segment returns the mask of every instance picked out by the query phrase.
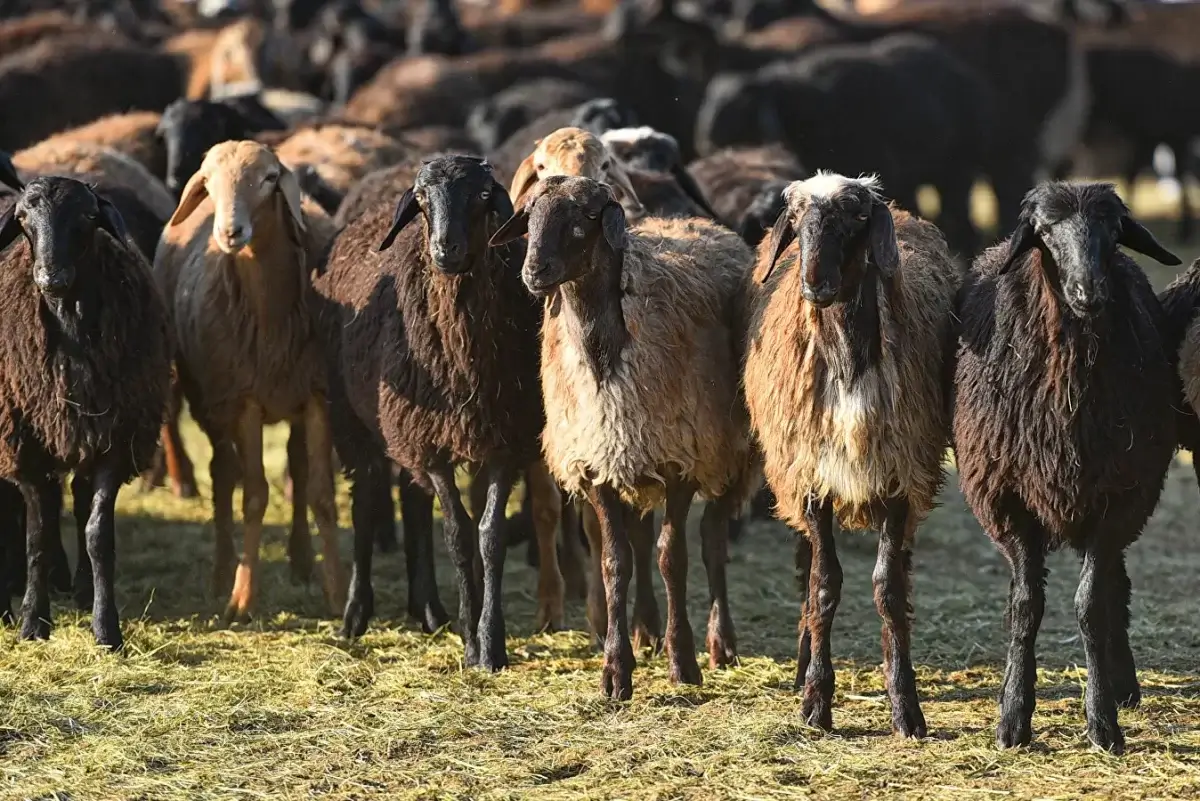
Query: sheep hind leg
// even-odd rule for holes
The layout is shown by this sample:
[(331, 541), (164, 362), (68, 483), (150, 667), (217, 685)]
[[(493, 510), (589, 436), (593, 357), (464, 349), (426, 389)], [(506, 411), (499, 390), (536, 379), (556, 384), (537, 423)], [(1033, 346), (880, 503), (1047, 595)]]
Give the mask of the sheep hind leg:
[[(56, 592), (69, 593), (73, 588), (73, 580), (68, 558), (62, 539), (61, 524), (63, 497), (61, 482), (57, 481), (51, 489), (51, 503), (53, 507), (46, 518), (48, 545), (50, 552), (49, 580), (51, 589)], [(78, 561), (85, 561), (83, 557), (86, 551), (81, 548), (78, 552)]]
[(392, 485), (390, 465), (383, 481), (378, 483), (374, 488), (375, 494), (370, 506), (372, 516), (371, 523), (375, 545), (383, 553), (393, 553), (399, 550), (399, 542), (396, 529), (396, 508), (392, 493)]
[(80, 611), (85, 611), (94, 607), (94, 579), (92, 562), (87, 557), (87, 527), (90, 519), (93, 502), (94, 488), (91, 474), (83, 471), (76, 471), (72, 481), (72, 490), (77, 540), (77, 554), (76, 569), (73, 582), (73, 595), (76, 606)]
[(567, 593), (570, 597), (586, 600), (589, 595), (589, 588), (586, 564), (587, 554), (582, 540), (587, 537), (583, 530), (580, 505), (574, 499), (561, 492), (562, 499), (560, 518), (561, 541), (558, 558)]
[(926, 723), (920, 706), (910, 653), (911, 637), (911, 582), (912, 562), (910, 526), (914, 519), (907, 498), (893, 498), (885, 502), (885, 520), (880, 531), (877, 562), (873, 573), (874, 593), (877, 611), (882, 619), (882, 641), (886, 685), (892, 710), (892, 727), (895, 734), (911, 738), (924, 738), (927, 733)]
[(514, 471), (506, 464), (490, 462), (483, 467), (482, 474), (486, 483), (486, 501), (479, 523), (479, 547), (483, 568), (483, 580), (481, 608), (477, 631), (480, 667), (495, 672), (507, 667), (506, 635), (502, 601), (502, 583), (504, 564), (507, 549), (504, 540), (507, 504), (514, 480)]
[(46, 531), (44, 519), (54, 506), (51, 496), (53, 482), (58, 481), (56, 477), (47, 475), (32, 481), (23, 481), (20, 486), (26, 508), (26, 556), (27, 564), (25, 593), (22, 606), (22, 623), (20, 635), (22, 640), (48, 639), (51, 631), (51, 613), (48, 586), (48, 561), (45, 547)]
[(213, 443), (213, 454), (210, 464), (213, 495), (213, 518), (215, 542), (212, 587), (214, 597), (218, 598), (229, 593), (232, 587), (236, 557), (233, 538), (233, 493), (238, 479), (237, 454), (232, 442), (225, 440)]
[(812, 566), (809, 581), (807, 620), (811, 639), (811, 659), (806, 672), (802, 712), (808, 724), (828, 731), (832, 729), (832, 706), (835, 678), (830, 649), (830, 637), (835, 614), (840, 602), (843, 576), (834, 543), (831, 499), (822, 501), (810, 496), (807, 503), (806, 518), (812, 549)]
[(608, 625), (608, 616), (606, 602), (606, 591), (603, 576), (603, 534), (597, 512), (591, 501), (583, 503), (580, 512), (584, 529), (589, 542), (589, 571), (587, 606), (587, 618), (597, 647), (602, 649), (607, 639)]
[(381, 460), (373, 460), (369, 465), (357, 467), (352, 474), (351, 499), (354, 540), (353, 566), (343, 621), (342, 635), (349, 640), (364, 635), (374, 612), (374, 597), (372, 581), (372, 563), (375, 544), (374, 535), (374, 524), (377, 510), (373, 508), (378, 492), (377, 484), (382, 483), (386, 486), (389, 478), (388, 465)]
[(415, 482), (409, 472), (401, 471), (399, 478), (399, 488), (408, 589), (407, 608), (408, 615), (420, 624), (425, 634), (432, 634), (448, 624), (450, 619), (439, 597), (433, 553), (433, 498)]
[(658, 565), (666, 586), (667, 608), (665, 642), (670, 678), (673, 683), (702, 684), (702, 678), (696, 656), (693, 632), (687, 613), (686, 583), (688, 566), (686, 531), (687, 516), (695, 490), (691, 484), (671, 481), (667, 488), (665, 511), (661, 528), (658, 549)]
[(725, 667), (738, 663), (736, 636), (729, 605), (726, 570), (731, 532), (731, 523), (737, 507), (733, 499), (724, 497), (706, 503), (701, 522), (702, 552), (709, 585), (709, 613), (707, 635), (707, 646), (711, 668)]
[(477, 625), (481, 611), (480, 587), (475, 579), (477, 533), (475, 523), (464, 506), (454, 478), (454, 469), (449, 465), (430, 471), (428, 475), (437, 495), (443, 511), (443, 530), (447, 545), (454, 563), (459, 587), (459, 632), (464, 645), (464, 661), (467, 666), (479, 665), (479, 639), (477, 633)]
[(243, 555), (235, 573), (234, 584), (224, 615), (226, 622), (244, 622), (249, 620), (257, 592), (259, 555), (263, 523), (269, 492), (262, 461), (263, 451), (263, 410), (257, 403), (250, 403), (243, 411), (238, 421), (238, 452), (242, 468), (243, 494)]
[(534, 624), (539, 631), (558, 631), (564, 628), (564, 580), (560, 568), (557, 550), (557, 542), (562, 500), (557, 486), (551, 477), (544, 463), (539, 458), (525, 473), (526, 497), (530, 499), (538, 553), (538, 586), (537, 591), (538, 609)]
[(795, 571), (796, 581), (801, 598), (800, 616), (798, 625), (797, 670), (794, 682), (794, 691), (799, 692), (803, 691), (805, 679), (811, 660), (811, 633), (808, 623), (808, 617), (811, 610), (808, 593), (812, 559), (812, 548), (806, 532), (800, 530), (797, 534), (794, 549)]
[(653, 565), (655, 561), (655, 543), (653, 527), (654, 517), (653, 512), (635, 517), (628, 530), (633, 552), (634, 601), (632, 624), (634, 650), (638, 651), (648, 648), (657, 654), (663, 647), (663, 628), (653, 584)]
[(315, 560), (308, 519), (309, 464), (306, 426), (298, 422), (291, 425), (287, 446), (287, 459), (292, 489), (291, 497), (292, 515), (287, 551), (289, 560), (291, 580), (293, 584), (307, 584), (312, 575)]
[(1118, 722), (1117, 707), (1112, 688), (1110, 666), (1106, 656), (1106, 644), (1109, 640), (1111, 623), (1108, 580), (1114, 569), (1114, 557), (1106, 543), (1098, 546), (1093, 542), (1084, 553), (1080, 579), (1075, 598), (1076, 613), (1086, 656), (1088, 676), (1085, 692), (1085, 706), (1088, 738), (1095, 746), (1115, 754), (1124, 754), (1125, 741)]
[[(341, 564), (335, 495), (332, 439), (325, 398), (316, 395), (307, 402), (304, 416), (305, 470), (301, 469), (301, 461), (292, 462), (295, 478), (296, 493), (302, 498), (306, 497), (316, 522), (322, 545), (322, 574), (324, 595), (333, 616), (341, 615), (346, 604), (347, 591), (345, 572)], [(307, 473), (307, 485), (303, 484), (299, 478)], [(303, 530), (307, 536), (307, 522)]]
[(626, 613), (628, 590), (632, 575), (632, 553), (628, 532), (639, 518), (636, 512), (622, 502), (616, 490), (606, 485), (590, 487), (590, 498), (601, 534), (602, 546), (595, 549), (601, 556), (607, 618), (601, 688), (606, 697), (616, 700), (630, 700), (633, 691), (632, 677), (635, 661)]
[(1122, 551), (1114, 562), (1112, 572), (1113, 591), (1105, 594), (1109, 601), (1109, 636), (1106, 647), (1113, 692), (1118, 706), (1130, 709), (1138, 707), (1142, 698), (1134, 658), (1129, 644), (1128, 631), (1130, 620), (1130, 608), (1131, 585), (1125, 565), (1125, 555)]
[[(996, 539), (1013, 570), (1009, 600), (1010, 644), (1000, 699), (1000, 720), (997, 727), (997, 744), (1003, 748), (1028, 745), (1032, 737), (1031, 723), (1036, 701), (1036, 639), (1045, 608), (1045, 556), (1041, 538), (1036, 530), (1020, 531), (1009, 530), (1005, 537)], [(1035, 527), (1036, 523), (1028, 520), (1026, 526)]]
[(123, 645), (115, 596), (115, 505), (122, 480), (120, 474), (109, 465), (99, 465), (91, 480), (90, 511), (86, 524), (86, 552), (79, 554), (79, 560), (90, 560), (94, 586), (92, 616), (92, 628), (96, 643), (117, 652)]

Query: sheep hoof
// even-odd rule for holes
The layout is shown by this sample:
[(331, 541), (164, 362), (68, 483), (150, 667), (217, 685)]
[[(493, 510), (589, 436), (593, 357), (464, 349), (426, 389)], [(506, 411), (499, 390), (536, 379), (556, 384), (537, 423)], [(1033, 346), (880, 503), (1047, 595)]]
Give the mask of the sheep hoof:
[(23, 640), (49, 640), (51, 630), (51, 626), (47, 614), (34, 616), (26, 615), (23, 621), (19, 637)]
[(827, 732), (833, 730), (832, 713), (832, 699), (815, 692), (807, 691), (802, 706), (802, 713), (808, 725)]
[(172, 482), (172, 491), (175, 497), (182, 499), (194, 499), (199, 497), (199, 493), (194, 481), (186, 481), (184, 482)]
[(602, 691), (605, 697), (614, 700), (623, 701), (630, 700), (633, 694), (632, 673), (633, 653), (627, 644), (619, 656), (611, 657), (606, 655), (605, 661), (602, 671)]
[(669, 678), (673, 684), (687, 684), (697, 686), (702, 686), (702, 675), (694, 654), (689, 656), (671, 657), (669, 671)]
[(348, 639), (355, 639), (365, 634), (370, 620), (374, 613), (374, 605), (373, 590), (367, 590), (350, 599), (345, 608), (343, 619), (342, 636)]
[(241, 607), (237, 602), (230, 601), (227, 605), (223, 614), (223, 619), (228, 626), (237, 623), (245, 624), (250, 622), (252, 618), (249, 609)]
[(420, 624), (423, 633), (432, 634), (440, 630), (450, 623), (450, 618), (437, 597), (425, 602), (410, 597), (407, 610), (409, 617)]
[(507, 668), (509, 664), (506, 651), (503, 642), (498, 645), (488, 644), (480, 647), (477, 666), (490, 672), (495, 673)]
[(553, 633), (564, 630), (565, 626), (564, 621), (565, 615), (561, 600), (541, 602), (535, 619), (536, 630), (540, 633)]
[(663, 645), (662, 635), (648, 625), (644, 624), (639, 621), (635, 621), (633, 628), (632, 639), (632, 643), (634, 651), (640, 651), (649, 648), (654, 654), (658, 654), (662, 651)]
[[(5, 596), (3, 602), (0, 606), (0, 625), (11, 626), (16, 622), (11, 608), (11, 604)], [(0, 593), (6, 593), (6, 590), (0, 589)]]
[(115, 619), (110, 621), (98, 621), (93, 623), (93, 632), (97, 646), (107, 648), (114, 653), (123, 651), (124, 642), (119, 624)]
[(892, 719), (893, 733), (898, 736), (913, 739), (924, 739), (927, 735), (927, 725), (918, 701), (914, 698), (907, 700), (901, 701), (898, 708), (894, 708)]
[(1136, 709), (1140, 704), (1142, 696), (1140, 686), (1134, 677), (1131, 687), (1113, 686), (1114, 695), (1117, 699), (1117, 703), (1118, 707), (1126, 709)]
[(1032, 739), (1031, 723), (1024, 720), (1002, 715), (1001, 720), (997, 727), (996, 740), (999, 748), (1004, 749), (1028, 746)]
[(1087, 737), (1095, 747), (1115, 755), (1123, 755), (1125, 751), (1125, 740), (1122, 732), (1115, 718), (1115, 709), (1111, 719), (1106, 720), (1099, 716), (1089, 716), (1087, 727)]

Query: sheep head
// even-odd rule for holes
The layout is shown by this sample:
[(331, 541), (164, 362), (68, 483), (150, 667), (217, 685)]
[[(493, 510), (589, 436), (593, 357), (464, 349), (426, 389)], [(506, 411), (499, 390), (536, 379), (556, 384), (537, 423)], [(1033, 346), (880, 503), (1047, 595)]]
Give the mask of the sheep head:
[(288, 170), (268, 147), (253, 141), (220, 142), (209, 150), (197, 172), (189, 180), (181, 196), (179, 204), (168, 225), (177, 226), (195, 212), (206, 197), (210, 199), (214, 209), (212, 239), (223, 252), (231, 255), (240, 252), (253, 238), (256, 225), (270, 221), (263, 216), (281, 213), (288, 215), (298, 232), (306, 229), (300, 187), (293, 173)]
[(1112, 257), (1119, 245), (1148, 256), (1165, 265), (1180, 265), (1181, 260), (1162, 246), (1146, 228), (1136, 221), (1111, 184), (1089, 183), (1046, 182), (1034, 188), (1024, 198), (1016, 229), (1008, 243), (1008, 253), (999, 270), (1000, 274), (1007, 273), (1024, 260), (1022, 256), (1037, 247), (1042, 255), (1040, 262), (1057, 294), (1071, 312), (1080, 317), (1093, 317), (1102, 310), (1108, 299), (1108, 273)]
[(529, 237), (522, 277), (527, 288), (535, 295), (545, 295), (561, 284), (578, 279), (592, 267), (597, 256), (621, 266), (627, 244), (626, 214), (607, 185), (585, 177), (552, 176), (541, 182), (526, 197), (520, 209), (492, 236), (491, 245), (504, 244), (528, 233)]
[(703, 212), (715, 220), (717, 216), (692, 176), (684, 167), (681, 151), (677, 140), (672, 136), (647, 126), (611, 129), (601, 135), (601, 140), (617, 160), (629, 168), (642, 171), (670, 175), (678, 186)]
[(765, 282), (780, 257), (793, 240), (798, 240), (803, 297), (810, 303), (822, 308), (855, 297), (861, 282), (871, 267), (877, 269), (882, 278), (888, 281), (899, 267), (899, 254), (891, 212), (881, 194), (881, 187), (875, 177), (850, 178), (833, 173), (819, 172), (808, 180), (791, 182), (783, 192), (785, 207), (772, 228), (767, 253), (768, 262), (761, 281)]
[(449, 155), (436, 158), (423, 164), (417, 174), (413, 185), (403, 195), (398, 203), (392, 225), (378, 248), (381, 252), (391, 246), (399, 232), (420, 214), (425, 218), (429, 252), (435, 266), (445, 274), (461, 274), (470, 269), (469, 253), (482, 251), (486, 248), (492, 214), (499, 220), (508, 219), (514, 211), (505, 188), (494, 178), (491, 166), (480, 158), (461, 155)]
[(103, 231), (125, 248), (126, 230), (122, 217), (115, 207), (83, 183), (70, 178), (53, 176), (34, 179), (27, 184), (14, 203), (0, 218), (0, 252), (8, 247), (21, 235), (28, 241), (33, 259), (33, 279), (40, 292), (49, 299), (59, 301), (67, 297), (76, 285), (77, 268), (93, 248), (98, 231)]
[(165, 146), (167, 161), (165, 184), (177, 197), (189, 178), (196, 173), (203, 161), (205, 153), (212, 145), (223, 141), (249, 138), (252, 132), (241, 121), (238, 114), (223, 104), (206, 101), (191, 101), (181, 98), (168, 105), (161, 117), (155, 132)]
[(645, 211), (625, 172), (601, 139), (589, 132), (574, 126), (559, 129), (537, 142), (534, 152), (523, 161), (516, 171), (510, 192), (514, 205), (518, 207), (537, 181), (552, 176), (573, 176), (586, 177), (607, 183), (612, 187), (614, 195), (623, 205), (631, 216), (642, 216)]

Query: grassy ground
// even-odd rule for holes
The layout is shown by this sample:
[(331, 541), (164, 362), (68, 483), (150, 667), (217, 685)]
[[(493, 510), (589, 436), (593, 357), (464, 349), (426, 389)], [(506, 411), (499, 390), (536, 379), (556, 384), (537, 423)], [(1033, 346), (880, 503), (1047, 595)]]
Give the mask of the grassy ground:
[[(661, 657), (640, 660), (632, 703), (608, 703), (598, 695), (599, 662), (582, 633), (533, 634), (535, 573), (511, 551), (504, 586), (513, 668), (495, 677), (460, 668), (461, 644), (452, 633), (424, 637), (405, 620), (402, 557), (386, 555), (376, 561), (378, 622), (359, 644), (339, 640), (316, 587), (294, 587), (287, 580), (282, 486), (274, 487), (259, 620), (230, 631), (216, 623), (222, 602), (207, 591), (213, 543), (207, 503), (126, 489), (120, 503), (117, 577), (129, 654), (115, 658), (92, 647), (87, 617), (56, 603), (57, 629), (48, 643), (18, 643), (12, 630), (0, 631), (0, 798), (84, 799), (251, 798), (598, 798), (669, 799), (909, 796), (914, 798), (1031, 797), (1182, 798), (1200, 794), (1200, 633), (1194, 624), (1200, 551), (1194, 529), (1200, 502), (1190, 467), (1180, 461), (1172, 469), (1159, 510), (1129, 557), (1134, 592), (1132, 638), (1146, 698), (1140, 710), (1122, 715), (1130, 753), (1117, 759), (1086, 748), (1080, 695), (1085, 676), (1072, 603), (1078, 564), (1066, 554), (1052, 559), (1046, 617), (1039, 643), (1041, 670), (1033, 747), (1003, 754), (993, 747), (995, 703), (1006, 639), (1000, 624), (1008, 571), (964, 505), (953, 482), (918, 539), (915, 594), (918, 616), (914, 656), (931, 737), (922, 743), (893, 740), (879, 666), (879, 626), (870, 595), (874, 539), (854, 534), (838, 541), (847, 580), (833, 640), (838, 669), (834, 735), (824, 736), (800, 723), (800, 700), (792, 691), (798, 601), (792, 578), (790, 534), (778, 524), (756, 525), (734, 550), (729, 581), (743, 661), (735, 670), (706, 673), (702, 689), (670, 686)], [(706, 587), (695, 542), (689, 586), (693, 624), (702, 625)], [(274, 431), (269, 441), (270, 475), (282, 474), (284, 431)], [(453, 609), (452, 568), (439, 552), (443, 600)], [(207, 464), (207, 444), (189, 427), (189, 446), (199, 465)], [(583, 629), (582, 604), (572, 602), (568, 622)], [(1161, 286), (1171, 275), (1159, 267), (1153, 277)]]

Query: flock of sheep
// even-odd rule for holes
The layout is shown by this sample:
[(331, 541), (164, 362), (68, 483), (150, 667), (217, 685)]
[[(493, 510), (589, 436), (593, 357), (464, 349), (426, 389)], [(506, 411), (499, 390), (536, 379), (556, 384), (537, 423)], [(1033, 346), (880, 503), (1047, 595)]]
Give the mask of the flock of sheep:
[[(710, 591), (706, 643), (711, 668), (735, 664), (738, 651), (726, 580), (727, 549), (749, 503), (799, 531), (795, 561), (805, 585), (796, 681), (808, 722), (831, 729), (834, 680), (829, 636), (843, 587), (833, 525), (879, 532), (874, 584), (894, 732), (913, 738), (927, 735), (910, 654), (912, 543), (944, 482), (943, 456), (953, 447), (966, 501), (1012, 567), (1009, 653), (996, 740), (1006, 747), (1030, 742), (1046, 552), (1070, 546), (1084, 562), (1075, 604), (1088, 666), (1087, 734), (1100, 748), (1124, 750), (1116, 710), (1141, 698), (1128, 636), (1130, 587), (1123, 556), (1154, 509), (1176, 447), (1200, 447), (1200, 262), (1157, 297), (1127, 249), (1178, 266), (1108, 184), (1033, 181), (1087, 139), (1091, 57), (1072, 21), (1042, 19), (1017, 7), (926, 9), (901, 21), (839, 17), (808, 3), (734, 3), (735, 36), (673, 6), (620, 3), (602, 20), (591, 9), (533, 9), (512, 17), (437, 1), (419, 7), (404, 31), (354, 2), (293, 2), (257, 16), (178, 23), (184, 8), (89, 7), (118, 31), (84, 37), (78, 17), (37, 10), (0, 24), (0, 105), (29, 109), (0, 123), (0, 183), (0, 441), (0, 617), (13, 622), (10, 595), (22, 592), (21, 637), (48, 638), (52, 586), (90, 608), (97, 643), (122, 647), (115, 592), (114, 504), (120, 487), (137, 476), (194, 496), (195, 476), (177, 427), (182, 398), (213, 445), (214, 582), (233, 620), (253, 612), (268, 484), (263, 467), (263, 426), (287, 421), (292, 576), (308, 581), (316, 565), (306, 511), (317, 520), (324, 592), (347, 637), (364, 634), (374, 613), (372, 554), (398, 547), (391, 489), (399, 481), (411, 616), (428, 632), (448, 624), (433, 567), (433, 498), (439, 500), (460, 602), (456, 621), (468, 664), (496, 671), (507, 665), (501, 583), (508, 540), (531, 529), (539, 570), (537, 626), (561, 629), (568, 590), (586, 596), (589, 625), (603, 649), (602, 692), (630, 699), (636, 647), (662, 641), (673, 681), (702, 681), (686, 603), (686, 516), (697, 495), (705, 502), (699, 538)], [(966, 195), (979, 176), (995, 186), (1005, 239), (979, 252)], [(340, 468), (351, 482), (354, 547), (349, 579), (339, 559), (333, 475)], [(72, 578), (59, 532), (63, 475), (71, 472), (80, 557)], [(939, 189), (938, 226), (915, 215), (921, 184)], [(243, 555), (234, 547), (233, 490), (243, 485)], [(668, 600), (662, 623), (649, 576), (656, 553)], [(87, 84), (134, 68), (157, 70), (144, 81)], [(515, 483), (526, 484), (523, 512), (505, 519)], [(465, 464), (473, 475), (465, 504), (454, 471)]]

